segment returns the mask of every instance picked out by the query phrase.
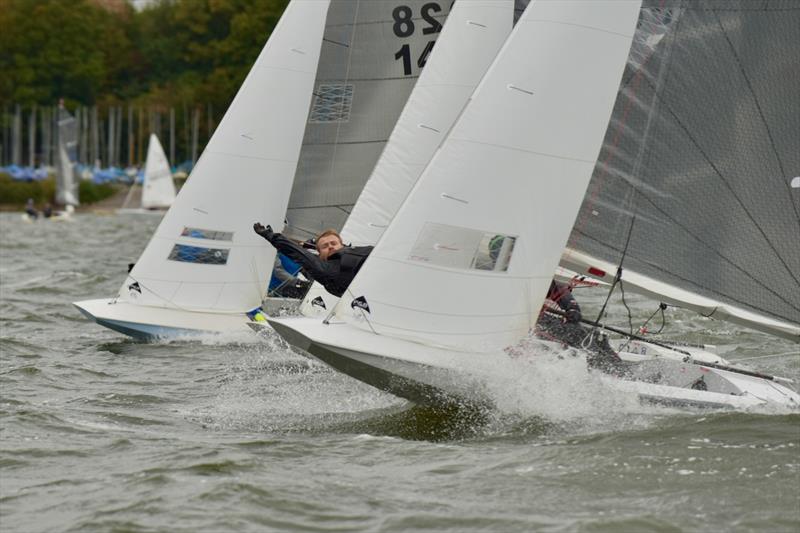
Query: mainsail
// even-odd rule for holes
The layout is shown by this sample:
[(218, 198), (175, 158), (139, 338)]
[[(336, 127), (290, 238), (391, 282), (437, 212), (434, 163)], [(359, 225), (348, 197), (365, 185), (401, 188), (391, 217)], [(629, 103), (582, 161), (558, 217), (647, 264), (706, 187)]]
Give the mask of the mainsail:
[[(451, 11), (437, 44), (410, 95), (389, 139), (341, 232), (344, 242), (360, 245), (374, 245), (390, 222), (436, 150), (447, 134), (477, 85), (511, 31), (513, 2), (509, 0), (482, 0), (456, 4)], [(307, 316), (330, 311), (338, 299), (315, 283), (301, 305), (301, 312)]]
[(316, 76), (314, 94), (287, 214), (288, 226), (286, 231), (296, 237), (308, 238), (327, 228), (341, 229), (373, 168), (434, 46), (450, 9), (451, 0), (408, 0), (399, 3), (393, 0), (332, 0), (326, 25), (322, 51)]
[(800, 341), (800, 191), (789, 184), (800, 172), (800, 98), (798, 94), (798, 67), (800, 63), (800, 6), (795, 0), (698, 0), (684, 1), (646, 0), (612, 117), (587, 193), (561, 265), (590, 274), (614, 280), (617, 265), (622, 267), (622, 283), (669, 302)]
[(58, 109), (58, 162), (56, 168), (56, 203), (60, 205), (66, 205), (79, 206), (78, 184), (75, 179), (74, 166), (77, 161), (77, 126), (75, 118), (66, 110), (61, 102)]
[(436, 150), (444, 139), (512, 29), (514, 1), (510, 0), (476, 0), (455, 4), (430, 61), (420, 76), (392, 133), (390, 138), (341, 233), (344, 241), (359, 245), (374, 245), (387, 227)]
[(595, 163), (609, 119), (640, 7), (636, 2), (533, 2), (523, 15), (448, 136), (424, 172), (336, 309), (336, 316), (356, 329), (437, 347), (474, 353), (500, 350), (524, 337), (534, 324)]
[(142, 186), (142, 209), (168, 208), (175, 200), (176, 192), (169, 163), (157, 136), (153, 132), (150, 136)]

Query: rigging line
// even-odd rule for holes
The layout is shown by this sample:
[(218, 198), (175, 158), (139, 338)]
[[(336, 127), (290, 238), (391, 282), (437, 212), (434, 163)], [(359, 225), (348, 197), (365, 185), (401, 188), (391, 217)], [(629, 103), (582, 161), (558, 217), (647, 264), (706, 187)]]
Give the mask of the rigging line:
[[(617, 149), (622, 138), (624, 130), (627, 124), (629, 114), (634, 105), (634, 98), (630, 97), (626, 99), (624, 108), (622, 112), (622, 116), (618, 122), (614, 135), (596, 178), (593, 174), (589, 187), (593, 189), (587, 193), (588, 200), (583, 201), (589, 209), (584, 210), (572, 228), (578, 230), (585, 225), (589, 214), (593, 211), (593, 207), (596, 203), (603, 183), (607, 179), (608, 169), (612, 160), (617, 153)], [(645, 58), (623, 87), (627, 87), (631, 83), (630, 91), (634, 96), (638, 91), (641, 80), (644, 76), (645, 69), (656, 54), (654, 52)], [(673, 32), (667, 32), (672, 38), (669, 42), (669, 47), (665, 42), (666, 56), (659, 78), (662, 73), (665, 79), (672, 63), (668, 60), (671, 55), (672, 46), (675, 40), (674, 38), (684, 17), (680, 17), (677, 21)], [(572, 248), (573, 237), (571, 232), (568, 243)], [(666, 0), (661, 0), (658, 8), (663, 8)], [(618, 98), (622, 94), (622, 90), (618, 90)], [(602, 150), (606, 144), (604, 139)]]
[[(662, 99), (657, 92), (656, 97), (661, 101), (665, 108), (674, 119), (676, 123), (683, 131), (722, 182), (750, 220), (753, 226), (757, 229), (790, 276), (800, 285), (800, 280), (790, 268), (778, 251), (761, 226), (755, 219), (748, 209), (745, 204), (733, 188), (720, 170), (705, 151), (694, 136), (690, 132), (687, 127), (665, 99)], [(655, 92), (655, 87), (649, 84)]]
[[(769, 139), (770, 145), (773, 151), (779, 167), (783, 183), (791, 199), (791, 189), (787, 180), (788, 176), (785, 169), (779, 153), (777, 149), (773, 135), (765, 116), (759, 100), (748, 76), (743, 64), (732, 43), (722, 23), (718, 13), (714, 12), (717, 22), (724, 37), (729, 46), (747, 86), (752, 96), (754, 104), (763, 123)], [(794, 202), (790, 202), (795, 212), (799, 228), (800, 226), (800, 215)]]
[[(360, 310), (362, 316), (369, 327), (373, 334), (380, 335), (373, 327), (365, 310), (359, 307), (359, 312)], [(348, 289), (346, 289), (346, 293), (350, 296), (352, 305), (352, 300), (356, 298), (348, 286)], [(334, 311), (338, 307), (338, 303), (334, 308)], [(331, 315), (335, 312), (332, 310)], [(351, 304), (351, 308), (355, 308), (352, 306)], [(326, 317), (326, 321), (328, 320)]]
[(621, 294), (621, 299), (624, 306), (627, 312), (629, 326), (629, 330), (631, 334), (633, 333), (632, 316), (631, 310), (628, 305), (625, 299), (625, 295), (624, 284), (621, 278), (619, 283)]
[[(765, 284), (759, 279), (739, 266), (731, 259), (724, 255), (684, 225), (662, 208), (644, 192), (640, 191), (639, 193), (648, 203), (665, 217), (706, 248), (763, 289), (769, 292), (793, 309), (800, 310), (798, 306), (783, 295), (777, 292)], [(678, 275), (671, 271), (667, 271), (661, 268), (657, 268), (659, 271), (668, 273), (677, 278), (688, 282), (693, 286), (701, 288), (735, 302), (739, 303), (775, 316), (773, 312), (756, 307), (752, 302), (741, 301), (734, 298), (709, 287), (699, 285), (693, 280)], [(615, 251), (621, 251), (611, 246), (607, 243), (601, 241), (576, 227), (574, 230), (583, 236)], [(638, 259), (653, 266), (653, 263), (639, 257)]]
[[(634, 214), (631, 219), (624, 248), (620, 257), (616, 275), (614, 281), (609, 288), (608, 294), (595, 322), (596, 323), (602, 319), (611, 296), (617, 284), (620, 283), (623, 303), (627, 309), (631, 334), (633, 333), (631, 313), (624, 298), (624, 289), (622, 285), (622, 276), (623, 266), (631, 239), (637, 216), (636, 208), (639, 191), (637, 187), (631, 187), (631, 192), (628, 200)], [(655, 51), (644, 60), (639, 67), (631, 89), (631, 94), (626, 103), (626, 107), (615, 137), (613, 148), (604, 162), (602, 180), (606, 179), (608, 164), (616, 151), (623, 130), (627, 122), (627, 116), (634, 100), (633, 96), (638, 93), (640, 81), (643, 77), (647, 83), (647, 78), (643, 73), (651, 58), (656, 55)], [(650, 158), (650, 152), (646, 150), (645, 140), (648, 136), (655, 106), (659, 102), (657, 88), (651, 83), (647, 84), (653, 88), (651, 111), (648, 115), (646, 127), (642, 137), (640, 147), (632, 170), (635, 176), (641, 168), (643, 157)], [(670, 60), (672, 48), (679, 30), (683, 17), (676, 22), (669, 45), (665, 44), (665, 57), (657, 76), (657, 83), (662, 87), (666, 85), (666, 79), (670, 73), (672, 64)], [(660, 8), (664, 7), (664, 0), (660, 1)], [(595, 198), (599, 191), (599, 186), (595, 193)]]
[[(595, 321), (595, 324), (599, 322), (603, 317), (610, 298), (618, 282), (623, 292), (623, 302), (627, 310), (627, 305), (624, 300), (624, 290), (621, 285), (622, 281), (623, 265), (627, 252), (629, 246), (633, 228), (637, 216), (634, 212), (631, 222), (624, 247), (622, 251), (614, 280), (609, 289), (608, 293), (601, 309)], [(629, 321), (631, 332), (632, 334), (632, 322), (629, 309), (628, 308)], [(592, 331), (593, 333), (597, 326), (595, 326)]]
[[(667, 218), (704, 246), (744, 275), (752, 280), (758, 285), (784, 302), (794, 309), (800, 310), (796, 303), (786, 299), (785, 296), (777, 292), (773, 289), (766, 285), (759, 279), (752, 274), (748, 272), (742, 267), (707, 243), (699, 236), (686, 227), (656, 204), (654, 200), (642, 193), (642, 195), (650, 204)], [(748, 303), (747, 305), (753, 305)]]

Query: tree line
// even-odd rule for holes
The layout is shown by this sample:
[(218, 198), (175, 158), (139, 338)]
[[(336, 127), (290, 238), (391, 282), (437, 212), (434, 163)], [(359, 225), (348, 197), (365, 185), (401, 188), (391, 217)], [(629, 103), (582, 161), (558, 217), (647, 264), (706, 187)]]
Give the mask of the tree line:
[[(128, 117), (135, 116), (135, 126), (144, 123), (151, 131), (155, 125), (152, 116), (167, 118), (177, 112), (177, 123), (201, 132), (200, 149), (223, 114), (284, 10), (288, 0), (159, 0), (138, 11), (123, 0), (0, 0), (0, 102), (3, 137), (13, 136), (19, 127), (19, 112), (26, 118), (38, 108), (52, 108), (61, 98), (69, 111), (88, 108), (97, 110), (99, 120), (128, 134)], [(175, 144), (180, 157), (189, 158), (197, 149), (197, 135), (176, 134)], [(10, 139), (6, 139), (4, 151), (8, 157), (14, 151)], [(126, 142), (120, 153), (129, 155), (135, 150)], [(27, 132), (14, 142), (29, 143)], [(202, 121), (205, 127), (192, 126), (192, 121)], [(41, 141), (41, 133), (36, 133), (36, 140)]]

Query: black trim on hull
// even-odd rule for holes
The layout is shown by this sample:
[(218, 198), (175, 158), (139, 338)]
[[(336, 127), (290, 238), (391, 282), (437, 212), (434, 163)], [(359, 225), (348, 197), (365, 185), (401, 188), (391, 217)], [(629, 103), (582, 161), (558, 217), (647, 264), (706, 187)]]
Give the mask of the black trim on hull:
[[(380, 390), (410, 401), (416, 404), (439, 408), (465, 407), (470, 408), (483, 408), (487, 405), (486, 401), (454, 395), (430, 384), (408, 378), (356, 359), (350, 355), (360, 353), (341, 348), (336, 348), (315, 342), (293, 329), (276, 322), (269, 321), (270, 325), (290, 344), (322, 362), (334, 369)], [(448, 371), (416, 363), (403, 362), (402, 365), (411, 365), (418, 369), (419, 373), (439, 373)], [(397, 366), (397, 362), (389, 358), (368, 354), (370, 358), (380, 359), (388, 367)]]

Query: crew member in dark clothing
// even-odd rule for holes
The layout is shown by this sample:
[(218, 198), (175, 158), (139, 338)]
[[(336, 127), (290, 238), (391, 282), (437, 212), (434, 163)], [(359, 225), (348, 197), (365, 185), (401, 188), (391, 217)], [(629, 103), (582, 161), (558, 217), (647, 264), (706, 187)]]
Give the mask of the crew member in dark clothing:
[(278, 233), (274, 232), (270, 226), (264, 226), (259, 223), (254, 223), (254, 231), (271, 243), (277, 250), (299, 264), (307, 276), (323, 285), (327, 291), (338, 297), (342, 296), (373, 248), (372, 246), (354, 247), (344, 245), (338, 233), (334, 230), (327, 230), (319, 235), (316, 240), (316, 245), (319, 255), (314, 254), (295, 242)]
[(596, 333), (581, 325), (580, 321), (582, 317), (580, 307), (572, 294), (571, 287), (567, 284), (553, 280), (547, 294), (548, 299), (558, 304), (563, 312), (563, 318), (547, 312), (542, 313), (537, 323), (537, 332), (540, 337), (556, 340), (570, 346), (587, 351), (587, 361), (590, 366), (605, 372), (622, 375), (626, 372), (625, 364), (610, 346), (605, 335)]
[(38, 211), (35, 209), (33, 199), (29, 197), (26, 204), (25, 211), (30, 218), (33, 219), (37, 219), (39, 215)]

